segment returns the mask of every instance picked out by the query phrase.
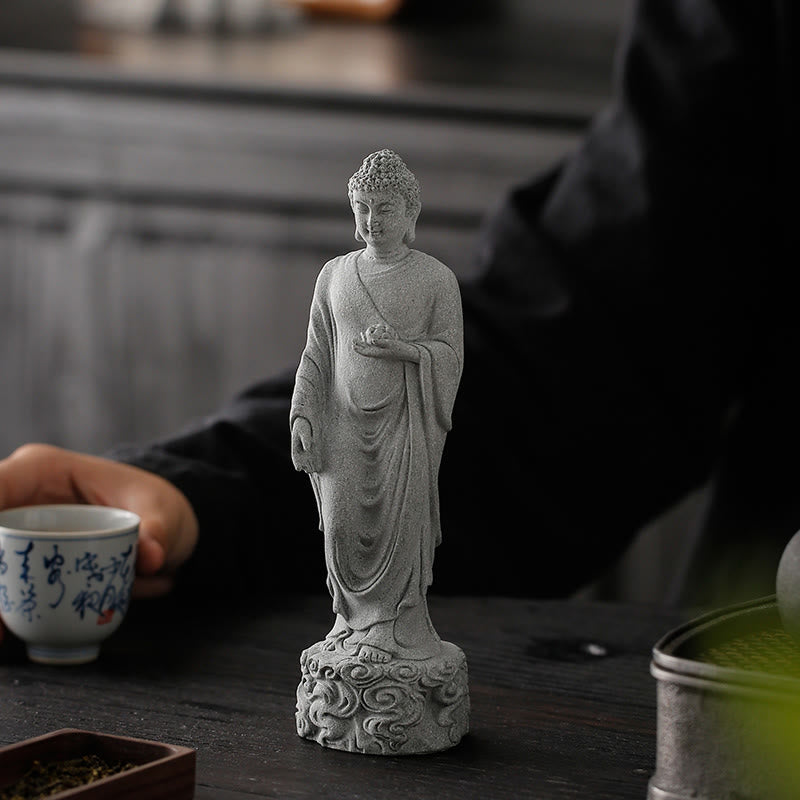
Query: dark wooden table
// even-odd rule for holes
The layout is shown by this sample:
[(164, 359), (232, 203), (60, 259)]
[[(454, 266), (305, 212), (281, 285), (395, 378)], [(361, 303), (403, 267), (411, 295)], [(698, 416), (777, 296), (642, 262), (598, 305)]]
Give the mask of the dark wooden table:
[(371, 799), (402, 798), (468, 799), (644, 798), (655, 757), (655, 682), (649, 674), (650, 650), (656, 639), (681, 621), (679, 614), (649, 607), (486, 598), (429, 598), (433, 620), (443, 638), (458, 643), (468, 655), (472, 709), (470, 734), (453, 750), (425, 757), (369, 757), (329, 750), (297, 737), (294, 724), (294, 695), (299, 676), (299, 653), (327, 632), (331, 616), (327, 597), (285, 599), (266, 610), (218, 606), (219, 611), (196, 613), (160, 601), (136, 602), (122, 629), (107, 642), (97, 663), (80, 667), (47, 667), (28, 663), (19, 642), (9, 641), (0, 648), (0, 746), (68, 726), (168, 742), (197, 748), (197, 800), (241, 800), (257, 798)]

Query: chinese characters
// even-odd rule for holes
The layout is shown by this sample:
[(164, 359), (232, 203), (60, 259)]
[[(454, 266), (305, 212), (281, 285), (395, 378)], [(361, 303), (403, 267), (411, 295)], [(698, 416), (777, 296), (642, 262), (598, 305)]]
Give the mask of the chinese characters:
[[(32, 538), (14, 550), (0, 549), (0, 608), (5, 613), (18, 613), (29, 622), (34, 618), (41, 603), (45, 603), (54, 610), (66, 602), (81, 620), (88, 614), (96, 615), (97, 624), (106, 624), (116, 611), (125, 614), (134, 574), (134, 547), (129, 543), (126, 549), (102, 558), (90, 549), (82, 549), (68, 557), (57, 542), (35, 542)], [(16, 579), (16, 589), (11, 588), (9, 579), (13, 575)], [(79, 582), (65, 580), (69, 575), (79, 577)], [(69, 583), (74, 587), (70, 592), (66, 591)]]

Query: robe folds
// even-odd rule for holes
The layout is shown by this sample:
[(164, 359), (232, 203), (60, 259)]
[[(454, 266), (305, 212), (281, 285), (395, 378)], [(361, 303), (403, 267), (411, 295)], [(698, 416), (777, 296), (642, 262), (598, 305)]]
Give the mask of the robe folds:
[[(311, 423), (315, 448), (321, 459), (320, 471), (311, 475), (324, 537), (328, 584), (334, 611), (355, 631), (397, 618), (400, 613), (422, 603), (431, 580), (434, 552), (441, 539), (438, 494), (438, 469), (462, 368), (463, 332), (459, 289), (454, 274), (438, 260), (413, 249), (402, 261), (377, 273), (361, 273), (358, 250), (327, 262), (317, 279), (310, 316), (307, 342), (297, 373), (289, 423), (302, 416)], [(352, 345), (370, 325), (387, 325), (419, 351), (419, 363), (361, 355)]]

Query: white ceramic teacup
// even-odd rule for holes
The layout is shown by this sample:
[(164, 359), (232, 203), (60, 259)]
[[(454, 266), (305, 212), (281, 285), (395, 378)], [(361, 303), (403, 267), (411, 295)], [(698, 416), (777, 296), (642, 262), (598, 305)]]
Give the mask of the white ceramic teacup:
[(77, 664), (94, 660), (98, 656), (101, 641), (118, 628), (128, 608), (134, 573), (140, 517), (126, 510), (90, 505), (38, 505), (0, 511), (0, 617), (7, 628), (26, 642), (28, 656), (34, 661), (53, 664)]

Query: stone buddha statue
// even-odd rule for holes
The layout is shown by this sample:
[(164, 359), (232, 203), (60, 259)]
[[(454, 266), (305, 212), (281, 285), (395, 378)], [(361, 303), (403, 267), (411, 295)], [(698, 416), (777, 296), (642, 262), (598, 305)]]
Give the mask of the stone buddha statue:
[[(297, 373), (290, 418), (293, 464), (310, 475), (318, 508), (335, 621), (326, 639), (303, 653), (303, 679), (298, 690), (298, 731), (331, 747), (368, 752), (424, 752), (452, 746), (466, 731), (468, 712), (465, 659), (460, 649), (440, 640), (429, 618), (425, 594), (432, 581), (435, 549), (441, 540), (437, 477), (463, 363), (463, 329), (459, 289), (454, 274), (437, 259), (411, 248), (420, 211), (420, 187), (414, 175), (396, 153), (386, 150), (369, 155), (347, 185), (355, 222), (355, 237), (366, 246), (327, 262), (317, 279), (310, 315), (307, 341)], [(367, 674), (401, 694), (408, 690), (421, 719), (394, 727), (401, 735), (382, 739), (380, 720), (371, 714), (357, 685)], [(331, 728), (333, 710), (322, 700), (333, 691), (349, 696), (355, 710), (344, 727), (340, 718)], [(444, 726), (430, 721), (444, 711), (450, 722)], [(433, 697), (452, 695), (441, 709)], [(321, 686), (319, 669), (334, 683)], [(397, 684), (398, 674), (415, 679)]]

